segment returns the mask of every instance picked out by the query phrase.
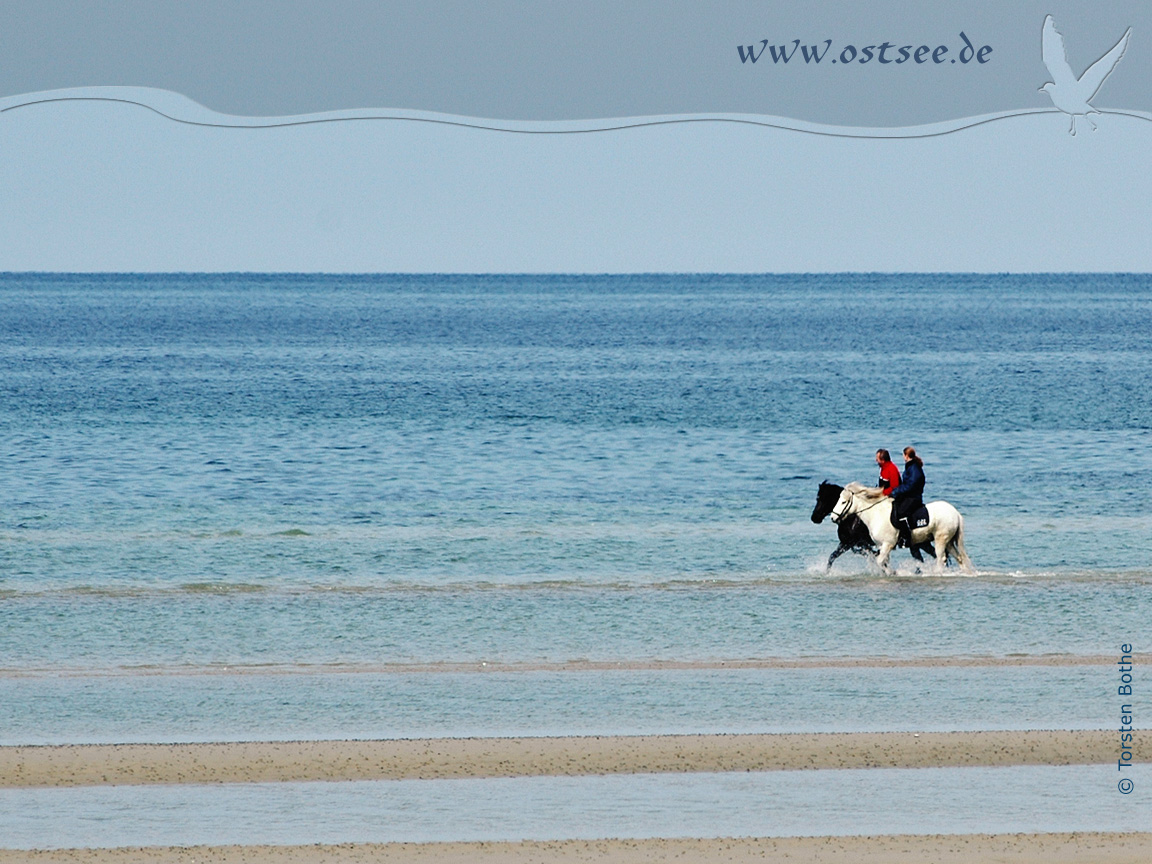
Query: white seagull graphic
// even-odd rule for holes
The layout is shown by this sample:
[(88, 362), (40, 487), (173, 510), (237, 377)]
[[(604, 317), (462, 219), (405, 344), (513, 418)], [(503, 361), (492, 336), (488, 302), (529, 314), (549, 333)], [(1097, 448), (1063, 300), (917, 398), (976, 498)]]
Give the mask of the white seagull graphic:
[(1131, 26), (1115, 45), (1103, 56), (1094, 63), (1077, 79), (1067, 60), (1063, 37), (1056, 29), (1052, 15), (1047, 15), (1044, 21), (1042, 35), (1042, 49), (1043, 61), (1055, 81), (1043, 84), (1040, 90), (1048, 94), (1056, 108), (1072, 117), (1070, 134), (1076, 135), (1076, 118), (1082, 115), (1095, 132), (1096, 127), (1089, 114), (1101, 114), (1089, 103), (1125, 53), (1131, 31)]

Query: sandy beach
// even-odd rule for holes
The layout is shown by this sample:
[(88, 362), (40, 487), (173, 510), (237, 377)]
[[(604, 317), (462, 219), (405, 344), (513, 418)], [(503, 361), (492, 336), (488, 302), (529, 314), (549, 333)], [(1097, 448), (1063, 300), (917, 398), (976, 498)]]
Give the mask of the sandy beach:
[[(757, 771), (809, 769), (1105, 764), (1117, 759), (1117, 732), (1050, 730), (907, 733), (833, 733), (435, 739), (40, 746), (0, 746), (0, 788), (102, 785), (406, 779), (537, 776), (570, 776), (622, 773)], [(1141, 733), (1135, 752), (1147, 753)]]
[(804, 864), (983, 864), (1140, 864), (1152, 860), (1152, 833), (1105, 833), (1083, 832), (1058, 834), (889, 835), (841, 837), (604, 840), (588, 841), (351, 844), (296, 846), (212, 846), (26, 851), (0, 850), (0, 864), (66, 864), (73, 861), (94, 864), (312, 864), (316, 862), (423, 862), (427, 864), (466, 864), (471, 861), (492, 864), (537, 864), (541, 862), (599, 862), (603, 864), (653, 864), (676, 861), (709, 864), (774, 861)]

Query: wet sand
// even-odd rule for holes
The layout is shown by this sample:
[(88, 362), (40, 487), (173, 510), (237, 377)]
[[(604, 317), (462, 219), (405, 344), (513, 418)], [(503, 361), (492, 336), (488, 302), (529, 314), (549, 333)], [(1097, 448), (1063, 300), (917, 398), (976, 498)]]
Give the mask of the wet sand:
[[(104, 785), (461, 778), (480, 777), (565, 776), (624, 773), (756, 771), (814, 769), (1101, 764), (1113, 763), (1118, 757), (1118, 733), (1107, 730), (1052, 730), (902, 733), (848, 733), (412, 739), (406, 740), (32, 746), (0, 747), (0, 788)], [(1148, 732), (1138, 732), (1135, 753), (1148, 754)]]
[(778, 861), (800, 864), (981, 864), (1141, 864), (1152, 861), (1152, 833), (1081, 833), (1064, 834), (884, 835), (857, 837), (608, 840), (501, 843), (355, 844), (299, 846), (215, 846), (61, 850), (28, 852), (0, 850), (0, 864), (214, 864), (311, 864), (315, 862), (381, 862), (425, 864), (522, 864), (596, 862), (603, 864), (652, 864), (675, 861), (708, 864)]

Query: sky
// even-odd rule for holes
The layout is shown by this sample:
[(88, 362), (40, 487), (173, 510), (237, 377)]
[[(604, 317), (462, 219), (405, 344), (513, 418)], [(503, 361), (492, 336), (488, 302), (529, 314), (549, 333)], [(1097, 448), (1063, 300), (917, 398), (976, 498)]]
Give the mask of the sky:
[[(204, 31), (204, 62), (162, 56), (144, 25), (125, 36), (126, 25), (99, 2), (72, 4), (104, 27), (79, 59), (61, 60), (86, 18), (72, 19), (37, 61), (25, 47), (0, 77), (0, 191), (0, 271), (540, 272), (1141, 271), (1152, 269), (1152, 186), (1146, 166), (1152, 135), (1147, 89), (1132, 82), (1152, 64), (1152, 42), (1135, 29), (1128, 51), (1101, 92), (1100, 106), (1130, 109), (1127, 114), (1105, 113), (1072, 137), (1068, 122), (1037, 89), (1048, 78), (1039, 54), (1041, 15), (1033, 10), (1034, 37), (986, 3), (961, 4), (950, 21), (900, 16), (915, 4), (881, 3), (886, 18), (865, 19), (848, 4), (821, 4), (810, 22), (794, 11), (755, 32), (825, 32), (844, 42), (857, 33), (949, 33), (968, 20), (1006, 60), (1002, 69), (963, 68), (943, 86), (939, 69), (903, 70), (898, 100), (873, 66), (841, 94), (826, 67), (807, 78), (795, 70), (788, 94), (764, 97), (765, 68), (744, 95), (731, 89), (740, 61), (690, 87), (678, 78), (654, 84), (649, 62), (625, 57), (581, 90), (588, 71), (563, 50), (547, 87), (532, 79), (547, 55), (536, 40), (575, 28), (588, 54), (596, 42), (583, 30), (599, 22), (573, 4), (554, 4), (556, 20), (524, 19), (532, 4), (498, 3), (495, 22), (517, 22), (502, 42), (478, 26), (470, 49), (483, 87), (460, 72), (457, 98), (446, 80), (362, 88), (356, 77), (271, 91), (233, 61), (215, 64), (213, 52), (248, 50), (269, 58), (266, 41), (227, 42), (206, 18), (167, 24)], [(876, 128), (969, 116), (986, 111), (1034, 111), (931, 137), (877, 140), (712, 119), (596, 132), (533, 134), (396, 119), (413, 108), (526, 119), (535, 131), (556, 129), (535, 119), (689, 111), (716, 119), (729, 111)], [(1138, 14), (1127, 4), (1111, 4), (1092, 22), (1063, 9), (1069, 60), (1078, 71), (1108, 49)], [(376, 98), (409, 105), (388, 119), (356, 119), (268, 128), (242, 128), (248, 116), (343, 109)], [(733, 26), (713, 26), (707, 43), (735, 54), (730, 33), (752, 33), (751, 8), (781, 10), (783, 4), (727, 4)], [(75, 99), (29, 104), (19, 93), (41, 87), (79, 86), (70, 96), (134, 94), (136, 103)], [(432, 23), (400, 17), (393, 24), (417, 39), (410, 57), (424, 57)], [(64, 5), (48, 1), (20, 25), (45, 36)], [(280, 35), (306, 24), (315, 4), (300, 3), (278, 24)], [(655, 36), (683, 35), (694, 14), (673, 3), (684, 19), (652, 26)], [(165, 86), (203, 104), (204, 108), (156, 90), (105, 91), (99, 85)], [(247, 3), (243, 33), (254, 33), (269, 4)], [(134, 65), (108, 54), (116, 39), (140, 46)], [(990, 71), (974, 102), (955, 96)], [(688, 58), (705, 71), (713, 60), (702, 50)], [(229, 4), (207, 3), (197, 9), (219, 12)], [(226, 124), (199, 127), (182, 118)], [(633, 16), (624, 33), (645, 23)], [(388, 45), (408, 44), (393, 32)]]

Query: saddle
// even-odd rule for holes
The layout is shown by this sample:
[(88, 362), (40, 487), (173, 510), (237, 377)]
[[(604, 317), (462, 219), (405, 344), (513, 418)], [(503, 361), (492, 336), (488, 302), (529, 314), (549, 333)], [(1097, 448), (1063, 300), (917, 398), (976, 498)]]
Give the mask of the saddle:
[(914, 530), (927, 527), (930, 519), (927, 507), (923, 505), (905, 517), (900, 517), (898, 521), (903, 522), (910, 530)]

